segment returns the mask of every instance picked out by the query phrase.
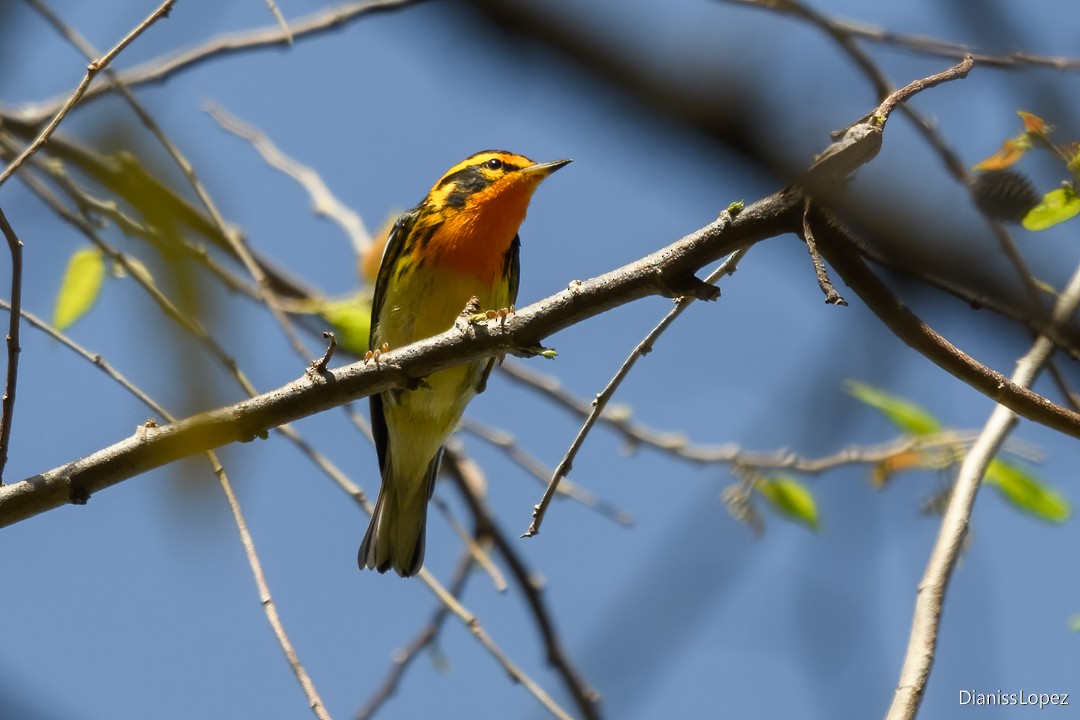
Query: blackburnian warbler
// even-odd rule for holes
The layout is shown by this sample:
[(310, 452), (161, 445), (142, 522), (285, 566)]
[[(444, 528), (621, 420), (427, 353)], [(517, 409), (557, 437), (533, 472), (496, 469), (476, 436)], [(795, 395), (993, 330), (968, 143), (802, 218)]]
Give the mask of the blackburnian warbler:
[[(418, 206), (399, 217), (386, 244), (376, 282), (372, 309), (369, 347), (373, 352), (385, 345), (400, 347), (448, 330), (473, 296), (479, 299), (481, 309), (504, 309), (515, 303), (519, 281), (519, 230), (532, 195), (540, 182), (570, 160), (539, 163), (506, 151), (482, 151), (449, 168)], [(483, 389), (495, 359), (461, 365), (431, 374), (418, 389), (390, 391), (370, 398), (372, 425), (381, 471), (381, 487), (372, 520), (359, 549), (359, 566), (385, 572), (392, 568), (402, 577), (416, 575), (423, 565), (427, 507), (435, 482), (444, 445), (472, 397)]]

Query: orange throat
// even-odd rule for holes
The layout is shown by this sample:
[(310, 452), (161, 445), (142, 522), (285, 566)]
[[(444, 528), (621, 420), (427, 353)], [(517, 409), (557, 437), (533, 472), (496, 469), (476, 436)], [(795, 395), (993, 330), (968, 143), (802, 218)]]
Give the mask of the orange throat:
[(495, 284), (505, 272), (505, 256), (525, 217), (529, 202), (538, 182), (525, 178), (514, 178), (495, 183), (468, 198), (464, 207), (456, 208), (444, 215), (443, 223), (430, 239), (427, 250), (429, 263), (434, 266), (472, 275), (484, 282)]

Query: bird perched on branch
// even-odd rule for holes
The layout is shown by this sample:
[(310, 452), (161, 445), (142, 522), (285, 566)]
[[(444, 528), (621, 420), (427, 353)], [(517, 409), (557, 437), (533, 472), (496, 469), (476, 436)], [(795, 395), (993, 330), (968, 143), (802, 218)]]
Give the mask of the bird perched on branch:
[[(386, 346), (400, 347), (448, 330), (474, 296), (484, 309), (507, 309), (515, 303), (519, 281), (519, 230), (532, 196), (540, 182), (571, 160), (540, 163), (506, 151), (483, 151), (455, 164), (436, 182), (422, 202), (397, 220), (386, 244), (376, 282), (372, 308), (369, 349), (374, 352)], [(433, 373), (417, 389), (388, 391), (370, 398), (372, 427), (380, 465), (381, 486), (372, 519), (358, 553), (359, 567), (385, 572), (391, 568), (402, 577), (416, 575), (423, 565), (427, 508), (446, 441), (473, 395), (482, 391), (495, 360), (491, 359), (457, 366)]]

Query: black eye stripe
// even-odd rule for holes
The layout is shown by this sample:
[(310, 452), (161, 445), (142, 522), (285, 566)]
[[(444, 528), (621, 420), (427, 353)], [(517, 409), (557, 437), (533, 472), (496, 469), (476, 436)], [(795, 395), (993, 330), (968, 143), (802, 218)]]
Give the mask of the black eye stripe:
[(438, 190), (450, 186), (451, 190), (445, 199), (448, 206), (459, 207), (463, 206), (468, 196), (483, 189), (492, 183), (496, 178), (489, 177), (489, 173), (499, 173), (498, 178), (520, 170), (525, 166), (513, 164), (499, 158), (490, 158), (463, 168), (443, 177), (434, 189)]

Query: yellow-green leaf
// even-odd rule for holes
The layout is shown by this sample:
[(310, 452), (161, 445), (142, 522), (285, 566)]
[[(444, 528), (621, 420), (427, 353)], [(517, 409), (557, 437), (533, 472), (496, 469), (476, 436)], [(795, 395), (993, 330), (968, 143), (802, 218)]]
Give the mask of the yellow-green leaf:
[(362, 356), (368, 349), (370, 328), (371, 298), (365, 294), (343, 300), (332, 300), (324, 303), (318, 312), (332, 327), (340, 347), (357, 356)]
[(805, 525), (816, 532), (819, 528), (819, 518), (815, 500), (809, 489), (802, 483), (792, 478), (784, 476), (779, 476), (768, 478), (759, 478), (755, 484), (755, 489), (780, 513)]
[(996, 458), (990, 464), (986, 473), (985, 482), (999, 491), (1004, 498), (1016, 508), (1048, 522), (1061, 523), (1067, 520), (1071, 515), (1071, 506), (1068, 500), (1057, 491), (1025, 468)]
[(69, 260), (57, 298), (53, 320), (54, 327), (62, 331), (70, 327), (92, 307), (100, 293), (106, 269), (102, 251), (96, 247), (76, 251)]
[(1080, 213), (1080, 198), (1070, 186), (1065, 186), (1048, 192), (1036, 207), (1029, 211), (1022, 221), (1022, 226), (1031, 231), (1038, 231), (1046, 229), (1071, 219)]
[(940, 424), (936, 417), (917, 404), (885, 392), (868, 384), (848, 379), (844, 384), (845, 390), (860, 401), (880, 411), (891, 422), (902, 430), (916, 436), (930, 435), (940, 432)]

